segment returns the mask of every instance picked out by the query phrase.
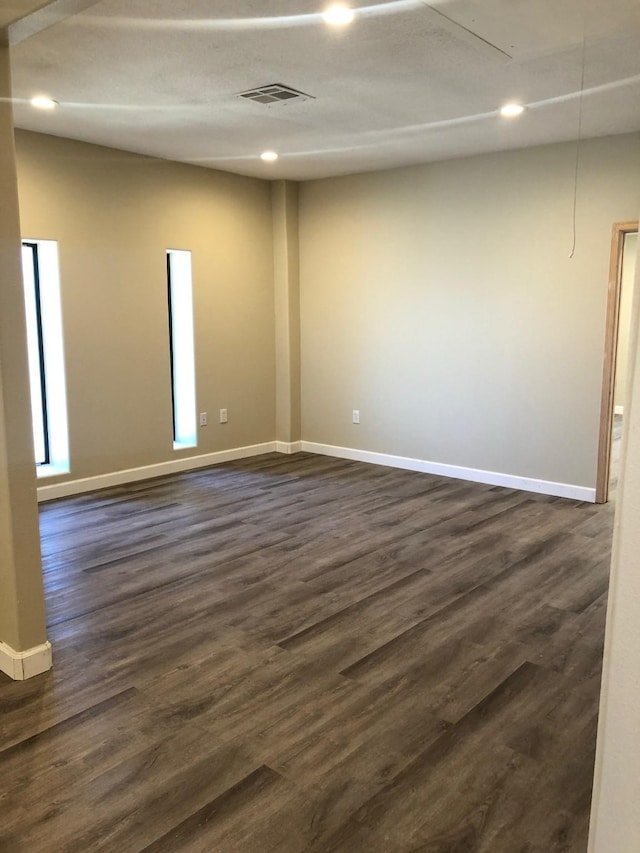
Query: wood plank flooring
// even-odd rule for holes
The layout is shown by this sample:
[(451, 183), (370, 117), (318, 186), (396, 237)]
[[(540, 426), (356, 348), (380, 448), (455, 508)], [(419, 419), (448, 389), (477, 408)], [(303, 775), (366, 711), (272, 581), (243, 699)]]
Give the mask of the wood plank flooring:
[(43, 505), (41, 523), (50, 637), (56, 664), (53, 672), (20, 685), (0, 675), (0, 852), (5, 853), (185, 851), (252, 853), (584, 853), (587, 841), (613, 509), (307, 454), (289, 457), (275, 454)]

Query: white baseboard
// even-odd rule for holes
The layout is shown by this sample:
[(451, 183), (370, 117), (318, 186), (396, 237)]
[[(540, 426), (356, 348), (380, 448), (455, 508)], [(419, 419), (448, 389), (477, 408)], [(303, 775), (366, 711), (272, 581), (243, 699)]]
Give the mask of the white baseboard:
[(42, 502), (75, 495), (174, 473), (191, 470), (277, 451), (277, 442), (268, 442), (262, 444), (237, 448), (191, 457), (186, 457), (143, 467), (123, 470), (101, 475), (69, 481), (57, 484), (39, 486), (37, 489), (38, 501)]
[(49, 642), (22, 652), (17, 652), (5, 643), (0, 642), (0, 670), (14, 680), (26, 680), (48, 671), (52, 666), (52, 648)]
[(617, 415), (624, 415), (624, 405), (616, 405), (614, 408), (614, 414)]
[(276, 441), (168, 461), (163, 463), (50, 485), (37, 487), (38, 501), (43, 502), (179, 472), (197, 469), (272, 452), (291, 454), (303, 451), (404, 469), (442, 476), (589, 502), (595, 502), (595, 489), (586, 487), (535, 479), (393, 455), (303, 441), (289, 443)]
[(293, 454), (298, 453), (302, 451), (302, 442), (300, 441), (287, 443), (287, 442), (276, 441), (276, 451), (280, 453), (287, 454)]
[(595, 488), (566, 484), (475, 469), (411, 458), (303, 441), (302, 446), (303, 451), (409, 470), (441, 476), (549, 495), (594, 503), (595, 499)]

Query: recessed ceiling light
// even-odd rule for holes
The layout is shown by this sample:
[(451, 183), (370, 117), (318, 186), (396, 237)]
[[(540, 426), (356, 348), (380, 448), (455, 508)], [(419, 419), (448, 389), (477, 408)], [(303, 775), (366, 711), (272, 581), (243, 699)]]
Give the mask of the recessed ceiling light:
[(500, 114), (505, 117), (516, 117), (522, 114), (525, 109), (523, 105), (516, 103), (508, 103), (501, 107)]
[(330, 25), (337, 26), (342, 26), (353, 22), (355, 15), (354, 10), (343, 4), (334, 4), (327, 8), (322, 15), (325, 22)]
[(35, 96), (30, 100), (31, 105), (36, 108), (46, 110), (52, 110), (59, 106), (59, 102), (47, 96)]
[(265, 151), (260, 155), (262, 160), (266, 162), (273, 162), (277, 160), (279, 155), (273, 151)]

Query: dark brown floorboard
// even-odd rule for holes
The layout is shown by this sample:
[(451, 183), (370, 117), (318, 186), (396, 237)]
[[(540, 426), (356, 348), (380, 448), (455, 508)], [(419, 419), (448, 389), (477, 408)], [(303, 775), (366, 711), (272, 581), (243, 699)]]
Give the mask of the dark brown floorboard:
[(308, 454), (286, 457), (274, 454), (43, 505), (41, 525), (50, 636), (56, 658), (53, 672), (19, 685), (0, 675), (0, 852), (7, 853), (194, 851), (233, 853), (584, 853), (587, 841), (613, 509)]

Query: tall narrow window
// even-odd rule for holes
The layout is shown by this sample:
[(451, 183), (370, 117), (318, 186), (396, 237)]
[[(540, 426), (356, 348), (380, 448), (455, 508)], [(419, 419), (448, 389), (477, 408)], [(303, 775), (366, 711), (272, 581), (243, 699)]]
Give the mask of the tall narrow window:
[(61, 308), (57, 252), (57, 245), (54, 241), (26, 240), (22, 246), (22, 257), (31, 401), (35, 459), (40, 477), (49, 474), (65, 473), (69, 470), (68, 437)]
[(169, 333), (173, 419), (173, 434), (174, 448), (197, 446), (197, 433), (193, 310), (191, 255), (190, 251), (170, 250), (167, 253), (167, 266)]
[(37, 465), (50, 464), (50, 455), (44, 351), (42, 327), (42, 312), (37, 243), (23, 243), (22, 254), (24, 281), (28, 354), (35, 460)]

